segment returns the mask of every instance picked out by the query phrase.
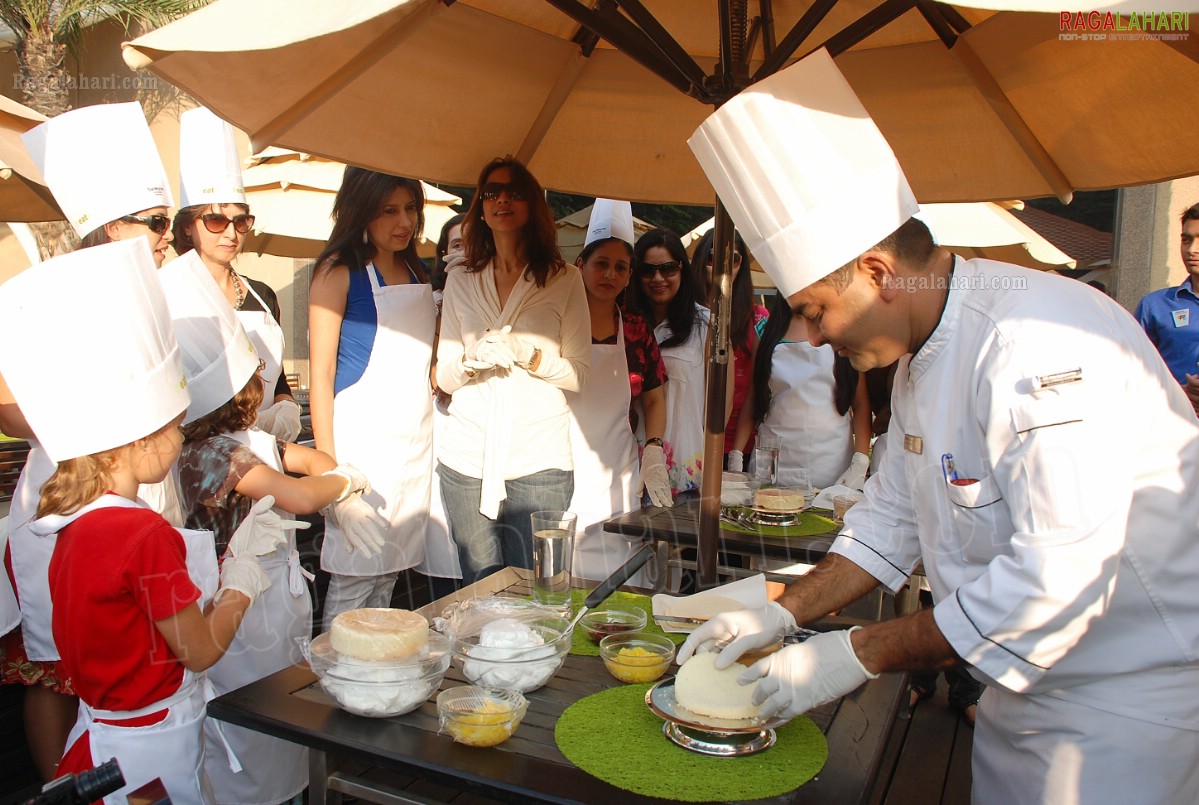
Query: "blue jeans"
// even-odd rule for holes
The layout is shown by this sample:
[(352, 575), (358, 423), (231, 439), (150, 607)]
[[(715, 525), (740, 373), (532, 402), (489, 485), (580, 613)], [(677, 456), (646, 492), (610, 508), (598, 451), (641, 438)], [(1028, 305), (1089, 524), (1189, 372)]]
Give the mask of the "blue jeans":
[(480, 513), (481, 479), (463, 475), (439, 463), (437, 469), (441, 482), (442, 496), (452, 535), (458, 547), (462, 568), (464, 587), (508, 565), (528, 569), (532, 567), (532, 529), (530, 516), (534, 511), (567, 509), (574, 492), (573, 471), (549, 468), (520, 478), (505, 481), (506, 498), (500, 505), (497, 519), (491, 520)]

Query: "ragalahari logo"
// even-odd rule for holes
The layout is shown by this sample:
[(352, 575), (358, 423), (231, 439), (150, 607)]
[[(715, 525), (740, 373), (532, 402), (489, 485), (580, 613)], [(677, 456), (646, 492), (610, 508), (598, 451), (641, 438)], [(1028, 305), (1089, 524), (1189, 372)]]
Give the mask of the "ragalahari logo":
[(1062, 11), (1059, 15), (1059, 41), (1136, 41), (1140, 40), (1183, 41), (1189, 39), (1189, 12), (1176, 11), (1123, 13), (1093, 10), (1074, 12)]

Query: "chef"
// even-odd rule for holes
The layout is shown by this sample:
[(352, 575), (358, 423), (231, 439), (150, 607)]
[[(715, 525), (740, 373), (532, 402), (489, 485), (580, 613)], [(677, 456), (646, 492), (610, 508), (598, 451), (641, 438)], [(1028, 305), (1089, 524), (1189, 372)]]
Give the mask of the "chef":
[[(63, 113), (21, 135), (23, 142), (84, 247), (138, 238), (147, 240), (156, 267), (161, 267), (171, 238), (168, 211), (173, 202), (162, 163), (139, 103), (93, 105)], [(13, 496), (9, 517), (11, 561), (22, 613), (22, 633), (27, 660), (38, 664), (42, 673), (26, 675), (41, 682), (28, 687), (25, 703), (27, 722), (40, 724), (40, 734), (33, 744), (34, 763), (47, 775), (60, 756), (78, 706), (67, 681), (59, 678), (55, 664), (60, 658), (51, 631), (51, 601), (46, 572), (55, 544), (55, 536), (35, 537), (30, 530), (42, 486), (57, 467), (36, 440), (36, 434), (26, 427), (8, 431), (9, 435), (30, 438), (30, 450)], [(169, 476), (164, 482), (139, 486), (139, 498), (175, 526), (182, 526), (182, 514), (175, 479)], [(43, 348), (26, 339), (5, 346), (13, 350), (33, 349), (45, 360)], [(72, 395), (79, 406), (93, 391), (80, 383)], [(4, 383), (0, 380), (0, 405), (11, 400)], [(72, 290), (64, 281), (49, 291), (62, 295)], [(69, 331), (82, 341), (91, 336), (77, 327)]]
[(237, 314), (265, 367), (260, 372), (266, 392), (260, 405), (258, 427), (285, 441), (293, 441), (301, 431), (301, 406), (295, 401), (283, 371), (285, 336), (278, 320), (279, 305), (274, 291), (264, 283), (241, 275), (233, 264), (254, 221), (247, 202), (233, 127), (201, 106), (180, 115), (180, 184), (181, 206), (174, 223), (176, 252), (182, 255), (195, 248)]
[(961, 259), (933, 245), (894, 156), (826, 52), (821, 51), (735, 97), (700, 127), (690, 145), (750, 247), (807, 325), (812, 343), (829, 343), (861, 371), (899, 361), (893, 392), (890, 449), (825, 560), (764, 609), (723, 614), (696, 630), (680, 651), (680, 661), (723, 642), (721, 665), (865, 594), (881, 583), (896, 592), (922, 560), (936, 601), (931, 610), (854, 630), (823, 634), (762, 659), (741, 676), (762, 681), (755, 699), (764, 712), (792, 717), (843, 695), (885, 671), (947, 668), (963, 662), (987, 686), (979, 706), (972, 761), (975, 803), (1199, 802), (1199, 598), (1194, 593), (1199, 564), (1199, 430), (1188, 402), (1131, 316), (1105, 297), (1067, 279), (990, 261)]
[[(603, 522), (613, 516), (640, 508), (642, 491), (647, 489), (654, 505), (670, 506), (672, 502), (661, 437), (665, 429), (665, 369), (652, 333), (643, 318), (621, 312), (616, 300), (631, 279), (634, 239), (633, 217), (630, 202), (599, 198), (595, 199), (584, 246), (576, 264), (581, 270), (591, 317), (591, 380), (581, 392), (564, 392), (570, 411), (570, 443), (575, 475), (574, 492), (569, 509), (579, 515), (572, 562), (573, 576), (603, 581), (630, 558), (636, 546), (618, 534), (604, 532)], [(637, 395), (644, 404), (644, 430), (649, 438), (641, 462), (630, 422), (630, 410), (633, 394), (631, 371), (637, 376)], [(637, 356), (637, 365), (630, 368), (630, 355)], [(639, 575), (633, 584), (646, 584)]]

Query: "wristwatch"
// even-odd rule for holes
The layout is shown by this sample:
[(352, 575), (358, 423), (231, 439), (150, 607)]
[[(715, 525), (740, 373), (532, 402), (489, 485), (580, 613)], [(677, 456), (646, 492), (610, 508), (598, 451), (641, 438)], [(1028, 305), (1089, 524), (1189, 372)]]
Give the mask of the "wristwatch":
[(663, 439), (659, 437), (648, 438), (645, 442), (646, 446), (655, 445), (660, 447), (664, 447)]

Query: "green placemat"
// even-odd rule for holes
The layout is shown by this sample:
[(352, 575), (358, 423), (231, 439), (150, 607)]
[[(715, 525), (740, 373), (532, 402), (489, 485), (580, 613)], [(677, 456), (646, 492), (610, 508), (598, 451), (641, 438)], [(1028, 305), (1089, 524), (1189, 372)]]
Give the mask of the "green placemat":
[(690, 802), (760, 799), (782, 795), (809, 781), (823, 768), (828, 756), (827, 741), (817, 726), (807, 717), (797, 718), (777, 729), (777, 743), (770, 749), (747, 757), (723, 758), (700, 755), (675, 745), (662, 732), (663, 721), (649, 710), (643, 701), (650, 684), (637, 684), (608, 689), (580, 700), (564, 711), (555, 728), (556, 743), (564, 756), (582, 770), (616, 787), (646, 796)]
[[(759, 534), (777, 537), (800, 537), (826, 534), (837, 530), (841, 525), (829, 516), (825, 516), (810, 510), (799, 513), (799, 524), (784, 527), (760, 525), (752, 528), (748, 528), (733, 524), (725, 520), (721, 520), (721, 528), (748, 534)], [(752, 514), (752, 509), (739, 507), (741, 512), (747, 515)]]
[[(647, 613), (647, 626), (641, 631), (669, 638), (678, 645), (682, 643), (688, 635), (665, 633), (652, 618), (652, 602), (649, 596), (620, 591), (616, 591), (607, 598), (596, 608), (598, 609), (612, 603), (641, 608)], [(590, 640), (585, 629), (581, 625), (575, 628), (572, 639), (572, 646), (569, 653), (581, 656), (599, 656), (599, 645)], [(576, 589), (572, 591), (573, 610), (577, 613), (589, 591)]]

